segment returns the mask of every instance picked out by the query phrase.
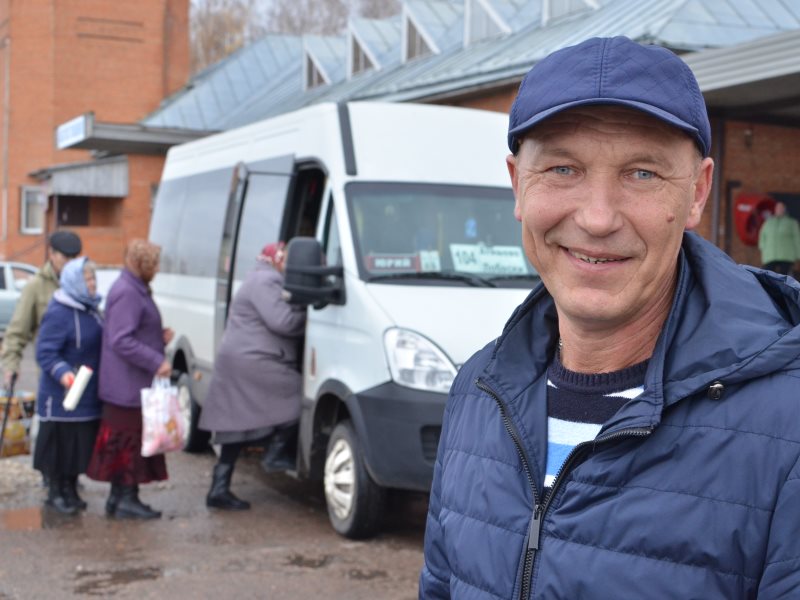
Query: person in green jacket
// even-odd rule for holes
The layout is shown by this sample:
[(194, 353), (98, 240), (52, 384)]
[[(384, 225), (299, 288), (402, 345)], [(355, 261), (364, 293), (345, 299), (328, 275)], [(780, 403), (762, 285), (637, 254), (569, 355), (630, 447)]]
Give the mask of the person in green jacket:
[(779, 201), (775, 206), (774, 215), (765, 221), (759, 233), (759, 246), (763, 268), (785, 275), (791, 274), (794, 267), (796, 271), (800, 265), (800, 225), (796, 219), (786, 214), (786, 205)]
[(13, 376), (19, 372), (23, 352), (27, 344), (35, 340), (44, 313), (53, 295), (58, 288), (60, 272), (66, 262), (80, 254), (82, 247), (81, 239), (73, 231), (55, 231), (49, 238), (48, 259), (36, 274), (23, 288), (4, 336), (0, 358), (4, 368), (4, 384), (7, 389)]

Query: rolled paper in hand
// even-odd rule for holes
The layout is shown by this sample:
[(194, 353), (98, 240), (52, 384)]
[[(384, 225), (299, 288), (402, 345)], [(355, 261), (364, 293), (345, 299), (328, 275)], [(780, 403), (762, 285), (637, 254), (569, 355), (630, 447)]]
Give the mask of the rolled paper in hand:
[(81, 397), (88, 383), (92, 376), (93, 372), (91, 368), (84, 365), (80, 367), (73, 383), (69, 389), (63, 401), (63, 406), (65, 410), (70, 411), (74, 410), (78, 404)]

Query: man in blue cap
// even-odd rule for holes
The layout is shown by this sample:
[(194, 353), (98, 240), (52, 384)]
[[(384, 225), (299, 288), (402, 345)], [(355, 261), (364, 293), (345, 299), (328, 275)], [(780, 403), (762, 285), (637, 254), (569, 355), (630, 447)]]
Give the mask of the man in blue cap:
[(800, 594), (800, 348), (800, 285), (765, 271), (736, 265), (722, 252), (690, 231), (698, 225), (712, 184), (711, 136), (706, 109), (696, 79), (682, 60), (668, 50), (619, 37), (590, 40), (556, 52), (539, 62), (524, 79), (510, 114), (508, 163), (526, 254), (543, 280), (511, 317), (500, 337), (465, 363), (450, 391), (435, 468), (420, 585), (420, 598), (519, 599), (699, 598), (708, 599), (787, 598)]

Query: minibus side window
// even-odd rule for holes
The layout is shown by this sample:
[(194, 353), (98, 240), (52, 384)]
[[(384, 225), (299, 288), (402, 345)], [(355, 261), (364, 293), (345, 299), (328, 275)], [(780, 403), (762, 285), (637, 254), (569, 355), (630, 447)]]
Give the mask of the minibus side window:
[(329, 209), (326, 221), (326, 228), (324, 234), (323, 247), (326, 259), (326, 264), (332, 266), (341, 264), (341, 245), (336, 215), (332, 198), (329, 204)]
[(153, 210), (149, 235), (150, 240), (161, 247), (161, 258), (160, 271), (165, 274), (177, 272), (179, 263), (178, 256), (178, 230), (183, 220), (185, 196), (188, 185), (188, 178), (182, 178), (162, 181), (159, 187)]

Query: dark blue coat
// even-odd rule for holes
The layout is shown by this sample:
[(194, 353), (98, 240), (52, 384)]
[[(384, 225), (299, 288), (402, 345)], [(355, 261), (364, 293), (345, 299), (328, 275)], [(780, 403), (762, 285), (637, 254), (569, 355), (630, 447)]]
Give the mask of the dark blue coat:
[[(42, 420), (67, 421), (80, 421), (100, 418), (101, 408), (97, 395), (97, 375), (100, 359), (102, 332), (102, 321), (98, 313), (71, 299), (58, 290), (45, 312), (39, 331), (36, 346), (36, 359), (41, 369), (40, 381), (37, 402), (37, 412)], [(75, 373), (82, 364), (94, 369), (94, 375), (90, 380), (75, 410), (66, 412), (62, 405), (65, 391), (60, 382), (61, 377), (70, 370)]]
[(514, 313), (498, 341), (479, 352), (460, 370), (448, 401), (435, 471), (425, 543), (425, 563), (420, 582), (420, 598), (498, 599), (520, 598), (523, 585), (531, 587), (530, 599), (758, 599), (800, 598), (800, 289), (794, 280), (734, 264), (722, 252), (693, 234), (685, 235), (676, 296), (648, 367), (644, 392), (605, 424), (596, 441), (581, 445), (557, 481), (552, 499), (542, 509), (547, 437), (546, 370), (557, 341), (557, 320), (553, 300), (541, 286)]

